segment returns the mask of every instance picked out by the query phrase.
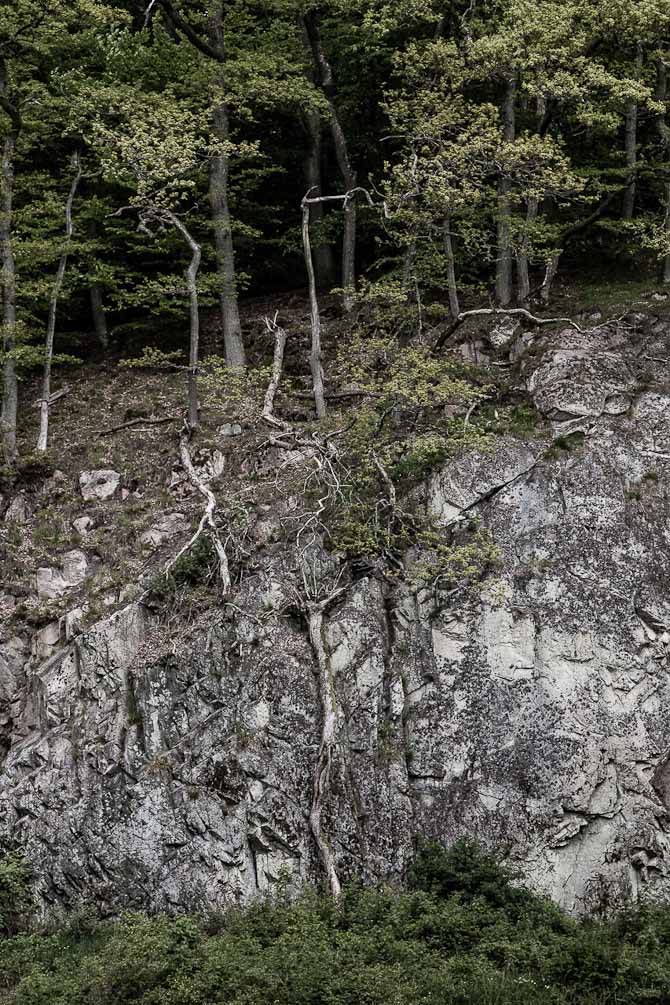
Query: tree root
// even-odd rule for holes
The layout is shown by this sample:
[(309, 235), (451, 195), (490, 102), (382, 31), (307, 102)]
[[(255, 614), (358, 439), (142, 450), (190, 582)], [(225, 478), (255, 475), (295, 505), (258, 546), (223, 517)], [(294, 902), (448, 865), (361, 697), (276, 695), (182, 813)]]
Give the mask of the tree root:
[(320, 857), (332, 896), (338, 899), (341, 894), (341, 887), (332, 850), (323, 833), (321, 816), (323, 800), (327, 796), (330, 785), (330, 776), (337, 731), (336, 710), (337, 704), (331, 662), (325, 646), (323, 619), (325, 610), (344, 592), (344, 587), (333, 591), (323, 602), (309, 600), (302, 605), (308, 617), (310, 642), (316, 658), (318, 683), (322, 712), (321, 740), (313, 777), (312, 802), (309, 815), (310, 829)]
[(178, 553), (166, 566), (164, 570), (166, 577), (179, 559), (191, 549), (208, 529), (217, 555), (222, 591), (224, 596), (231, 590), (231, 581), (228, 558), (215, 521), (215, 514), (217, 505), (215, 496), (204, 480), (199, 477), (193, 465), (188, 447), (190, 436), (190, 430), (186, 426), (180, 435), (180, 459), (190, 481), (206, 500), (206, 505), (197, 529), (191, 538)]

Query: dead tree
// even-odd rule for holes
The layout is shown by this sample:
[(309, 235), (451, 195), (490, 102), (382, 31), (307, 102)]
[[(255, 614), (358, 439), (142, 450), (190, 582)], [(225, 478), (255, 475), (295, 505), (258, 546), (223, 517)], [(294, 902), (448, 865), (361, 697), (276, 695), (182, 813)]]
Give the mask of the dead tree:
[(338, 196), (313, 196), (311, 191), (306, 194), (301, 203), (302, 213), (302, 231), (304, 255), (308, 279), (311, 321), (311, 342), (310, 365), (314, 399), (318, 419), (324, 418), (327, 413), (324, 388), (322, 362), (321, 329), (321, 321), (318, 301), (316, 277), (310, 235), (310, 210), (313, 205), (333, 201), (342, 202), (346, 216), (347, 208), (359, 193), (364, 193), (369, 205), (374, 205), (368, 192), (362, 188), (356, 188)]
[(82, 173), (80, 156), (78, 152), (73, 155), (74, 175), (65, 207), (65, 240), (58, 264), (49, 304), (42, 386), (42, 395), (40, 403), (40, 422), (36, 448), (37, 452), (46, 452), (48, 444), (48, 437), (51, 397), (51, 378), (57, 307), (63, 284), (73, 231), (73, 206)]
[(287, 334), (284, 328), (277, 324), (277, 313), (273, 319), (265, 318), (266, 327), (274, 336), (275, 344), (271, 377), (267, 388), (261, 417), (266, 423), (283, 429), (285, 424), (274, 416), (274, 405), (282, 374), (285, 348), (287, 340)]

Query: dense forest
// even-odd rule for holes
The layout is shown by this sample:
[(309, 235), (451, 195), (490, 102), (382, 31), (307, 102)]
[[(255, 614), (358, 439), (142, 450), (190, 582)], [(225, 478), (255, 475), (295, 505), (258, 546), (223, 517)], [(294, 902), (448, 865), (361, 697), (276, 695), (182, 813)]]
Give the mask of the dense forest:
[[(42, 371), (36, 450), (47, 450), (50, 407), (61, 392), (52, 386), (52, 368), (111, 351), (128, 362), (183, 369), (189, 378), (189, 425), (198, 423), (198, 374), (205, 356), (225, 386), (248, 364), (267, 365), (273, 350), (258, 349), (240, 318), (240, 302), (264, 296), (275, 345), (275, 383), (281, 370), (287, 322), (280, 312), (288, 292), (310, 292), (311, 342), (297, 371), (309, 375), (317, 417), (324, 418), (337, 374), (324, 369), (322, 340), (323, 300), (336, 325), (339, 349), (373, 331), (439, 349), (449, 341), (449, 323), (471, 308), (527, 310), (529, 324), (548, 303), (566, 271), (622, 270), (670, 281), (670, 129), (667, 123), (668, 0), (407, 0), (341, 0), (315, 5), (299, 0), (251, 3), (247, 0), (13, 0), (0, 4), (0, 131), (3, 145), (0, 244), (2, 249), (3, 371), (2, 425), (5, 463), (15, 462), (22, 425), (19, 389), (24, 376)], [(198, 340), (203, 317), (210, 337)]]

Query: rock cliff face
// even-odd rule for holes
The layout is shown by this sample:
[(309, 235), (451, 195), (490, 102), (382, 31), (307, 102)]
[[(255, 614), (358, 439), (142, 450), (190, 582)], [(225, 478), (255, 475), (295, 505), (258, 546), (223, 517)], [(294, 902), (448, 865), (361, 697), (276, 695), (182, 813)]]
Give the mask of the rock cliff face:
[(371, 574), (356, 579), (325, 611), (317, 635), (295, 609), (296, 555), (275, 542), (268, 547), (263, 573), (244, 579), (228, 603), (188, 624), (166, 626), (155, 611), (135, 601), (78, 635), (75, 622), (28, 649), (23, 638), (6, 629), (0, 651), (0, 834), (6, 843), (21, 844), (35, 866), (45, 911), (87, 899), (112, 912), (128, 904), (152, 909), (199, 908), (248, 899), (283, 880), (291, 885), (323, 878), (323, 858), (314, 839), (315, 767), (323, 750), (324, 674), (335, 719), (330, 782), (321, 796), (319, 825), (340, 877), (397, 878), (410, 858), (417, 834), (451, 840), (465, 833), (510, 852), (531, 883), (574, 911), (668, 886), (670, 790), (670, 324), (629, 316), (628, 326), (538, 336), (517, 365), (548, 425), (536, 438), (508, 437), (490, 454), (470, 455), (435, 474), (425, 488), (425, 504), (445, 530), (476, 514), (492, 533), (502, 558), (476, 596), (392, 588)]

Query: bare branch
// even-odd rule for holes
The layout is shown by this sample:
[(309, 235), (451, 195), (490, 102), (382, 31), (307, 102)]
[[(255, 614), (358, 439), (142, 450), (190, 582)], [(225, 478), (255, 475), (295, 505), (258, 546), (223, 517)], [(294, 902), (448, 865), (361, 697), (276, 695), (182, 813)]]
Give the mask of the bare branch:
[[(438, 352), (448, 343), (459, 328), (469, 319), (475, 317), (509, 316), (523, 318), (533, 325), (542, 326), (560, 324), (565, 324), (581, 334), (587, 331), (570, 318), (561, 317), (547, 318), (540, 318), (533, 315), (526, 308), (481, 308), (461, 312), (449, 327), (442, 333), (433, 346), (433, 353)], [(621, 318), (604, 322), (588, 331), (606, 327)]]
[(286, 428), (286, 424), (282, 422), (274, 416), (274, 405), (282, 374), (283, 362), (287, 336), (285, 329), (277, 324), (277, 312), (271, 321), (268, 317), (264, 318), (267, 329), (274, 335), (275, 345), (271, 378), (266, 391), (261, 418), (269, 424), (279, 428)]
[(197, 529), (185, 546), (171, 559), (164, 570), (166, 577), (179, 559), (193, 547), (208, 527), (217, 554), (219, 566), (219, 577), (221, 581), (222, 593), (224, 597), (231, 589), (231, 582), (228, 559), (224, 545), (221, 540), (215, 520), (215, 514), (217, 505), (215, 496), (204, 480), (197, 473), (192, 463), (188, 446), (190, 429), (186, 426), (180, 435), (180, 459), (190, 481), (206, 500), (206, 506)]

